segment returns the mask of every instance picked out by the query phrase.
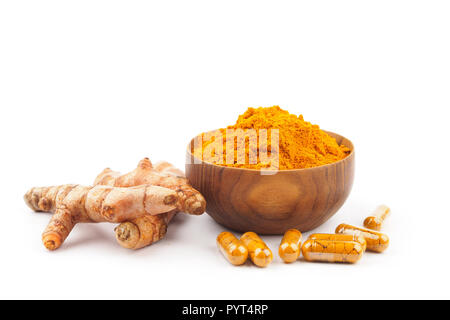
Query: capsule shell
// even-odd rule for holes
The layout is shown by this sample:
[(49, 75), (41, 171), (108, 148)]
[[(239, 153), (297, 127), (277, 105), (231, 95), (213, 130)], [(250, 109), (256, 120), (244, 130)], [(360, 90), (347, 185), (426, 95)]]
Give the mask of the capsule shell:
[(265, 267), (271, 263), (273, 259), (273, 255), (272, 252), (259, 236), (253, 232), (247, 232), (242, 235), (240, 239), (248, 249), (249, 256), (252, 262), (259, 267)]
[(248, 255), (248, 250), (246, 246), (230, 232), (223, 232), (218, 235), (216, 242), (219, 249), (223, 255), (231, 264), (236, 265), (241, 265), (245, 263), (247, 259)]
[(335, 232), (339, 234), (348, 234), (352, 235), (363, 236), (367, 243), (367, 250), (381, 253), (388, 248), (389, 244), (389, 237), (385, 234), (372, 230), (353, 226), (346, 224), (341, 224), (336, 228)]
[(364, 227), (368, 228), (373, 230), (380, 231), (383, 223), (385, 219), (389, 216), (391, 211), (390, 208), (384, 205), (379, 205), (375, 210), (371, 216), (367, 217), (364, 221)]
[(363, 249), (363, 251), (366, 251), (367, 245), (367, 243), (363, 236), (352, 235), (342, 234), (323, 234), (315, 233), (317, 234), (312, 234), (307, 238), (310, 240), (320, 240), (341, 241), (354, 241), (360, 243)]
[(302, 247), (302, 253), (306, 261), (331, 262), (352, 263), (356, 263), (362, 256), (364, 252), (361, 243), (354, 241), (342, 241), (320, 240), (307, 240)]
[(301, 245), (302, 235), (300, 231), (296, 229), (288, 229), (285, 233), (279, 247), (279, 255), (285, 263), (289, 263), (293, 262), (297, 260), (300, 254), (301, 250)]

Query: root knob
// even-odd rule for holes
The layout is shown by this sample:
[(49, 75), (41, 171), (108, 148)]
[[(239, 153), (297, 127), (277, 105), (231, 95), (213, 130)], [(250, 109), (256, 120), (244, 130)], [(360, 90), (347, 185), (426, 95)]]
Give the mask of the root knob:
[(116, 238), (118, 242), (121, 246), (125, 248), (134, 249), (136, 246), (138, 242), (140, 237), (140, 233), (139, 229), (134, 223), (130, 222), (124, 222), (126, 223), (121, 223), (115, 230)]
[(42, 240), (44, 245), (48, 250), (52, 251), (58, 249), (60, 246), (62, 241), (61, 240), (60, 236), (54, 233), (49, 233), (51, 234), (47, 234), (43, 235)]

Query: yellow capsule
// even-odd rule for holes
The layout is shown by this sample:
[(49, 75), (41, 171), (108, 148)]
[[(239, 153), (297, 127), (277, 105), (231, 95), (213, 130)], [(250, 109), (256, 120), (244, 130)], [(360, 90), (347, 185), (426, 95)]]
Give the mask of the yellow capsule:
[(307, 240), (302, 247), (302, 253), (306, 261), (332, 262), (355, 263), (361, 258), (364, 251), (360, 243), (355, 241), (343, 241), (321, 240)]
[(285, 233), (280, 244), (279, 249), (279, 255), (285, 263), (290, 263), (296, 261), (300, 255), (302, 235), (300, 231), (296, 229), (288, 229)]
[(367, 217), (364, 221), (364, 226), (369, 229), (374, 229), (372, 230), (380, 231), (383, 223), (385, 219), (389, 216), (391, 211), (390, 208), (385, 205), (379, 205), (375, 210), (371, 216)]
[(273, 259), (273, 255), (271, 251), (263, 241), (256, 233), (252, 232), (247, 232), (242, 235), (240, 239), (248, 249), (249, 255), (252, 262), (259, 267), (265, 267), (270, 264)]
[(341, 241), (353, 241), (358, 242), (362, 245), (363, 251), (366, 251), (367, 245), (367, 243), (363, 236), (342, 234), (321, 234), (315, 233), (317, 234), (312, 234), (307, 238), (310, 240), (320, 240)]
[(386, 250), (389, 245), (389, 237), (385, 234), (375, 231), (358, 227), (353, 226), (346, 224), (341, 224), (336, 228), (335, 232), (339, 234), (359, 235), (363, 236), (367, 243), (367, 250), (381, 253)]
[(248, 255), (248, 250), (246, 246), (230, 232), (223, 232), (218, 235), (216, 242), (219, 249), (227, 260), (234, 265), (241, 265), (246, 262)]

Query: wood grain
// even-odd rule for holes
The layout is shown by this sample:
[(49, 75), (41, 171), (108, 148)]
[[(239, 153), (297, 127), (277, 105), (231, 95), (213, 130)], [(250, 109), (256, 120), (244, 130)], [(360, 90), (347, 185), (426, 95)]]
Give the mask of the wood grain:
[(283, 234), (288, 228), (296, 228), (303, 232), (311, 230), (321, 225), (336, 213), (346, 200), (351, 190), (354, 177), (354, 147), (350, 140), (331, 132), (326, 132), (336, 139), (338, 143), (350, 148), (351, 152), (346, 158), (335, 163), (313, 168), (289, 170), (282, 170), (273, 175), (261, 175), (259, 170), (255, 170), (227, 167), (207, 163), (193, 157), (191, 151), (195, 137), (188, 146), (186, 162), (186, 175), (193, 187), (200, 191), (207, 201), (207, 212), (215, 221), (224, 226), (239, 232), (252, 231), (261, 234)]

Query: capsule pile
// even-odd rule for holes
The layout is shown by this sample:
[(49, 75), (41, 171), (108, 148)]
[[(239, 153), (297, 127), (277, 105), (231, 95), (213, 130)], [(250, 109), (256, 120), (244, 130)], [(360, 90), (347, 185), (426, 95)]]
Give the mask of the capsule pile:
[[(379, 232), (385, 219), (390, 213), (390, 209), (384, 205), (378, 207), (371, 216), (367, 217), (364, 221), (365, 228), (350, 225), (343, 223), (336, 227), (335, 234), (315, 233), (310, 235), (306, 241), (302, 244), (302, 233), (296, 229), (290, 229), (286, 231), (280, 243), (278, 252), (281, 259), (286, 263), (291, 263), (297, 261), (301, 253), (305, 261), (314, 262), (324, 262), (355, 263), (361, 259), (365, 251), (370, 251), (380, 253), (386, 250), (389, 244), (389, 239), (386, 234)], [(241, 265), (245, 263), (249, 256), (252, 263), (259, 267), (266, 267), (273, 261), (273, 255), (271, 250), (261, 238), (255, 232), (246, 232), (239, 239), (229, 232), (222, 232), (217, 238), (217, 243), (218, 247), (226, 259), (233, 265)]]

